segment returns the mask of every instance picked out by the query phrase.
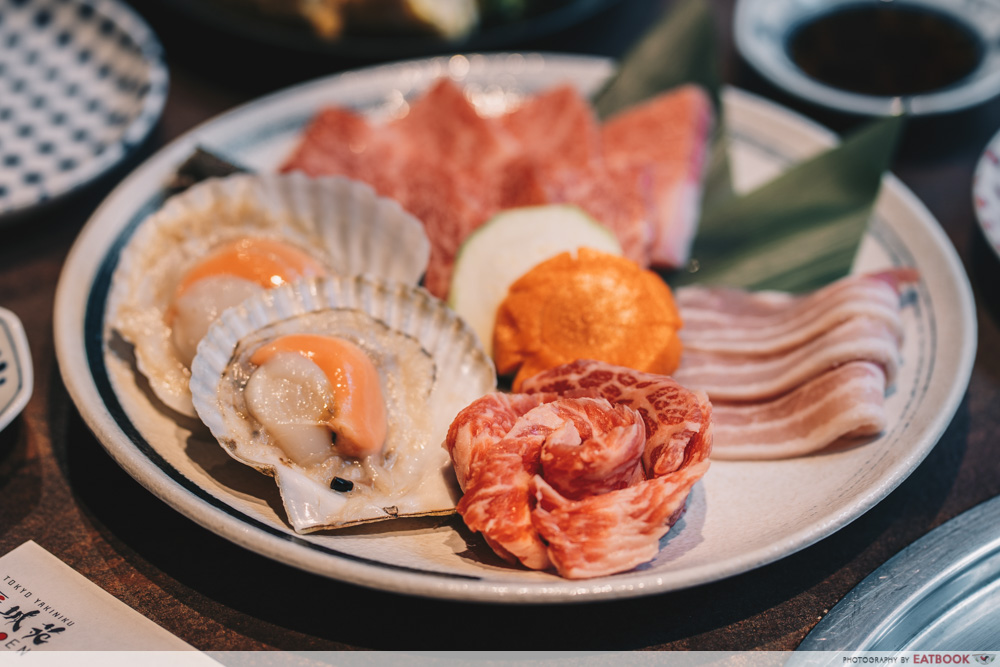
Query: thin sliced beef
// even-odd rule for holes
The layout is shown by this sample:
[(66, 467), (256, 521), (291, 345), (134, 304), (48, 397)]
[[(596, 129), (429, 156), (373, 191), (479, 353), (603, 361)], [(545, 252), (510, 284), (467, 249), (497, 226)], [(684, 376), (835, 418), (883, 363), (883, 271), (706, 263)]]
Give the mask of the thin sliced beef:
[(703, 396), (683, 389), (668, 377), (652, 375), (593, 361), (577, 361), (528, 379), (530, 394), (488, 394), (461, 411), (452, 425), (445, 443), (465, 492), (457, 508), (470, 529), (481, 533), (499, 556), (534, 569), (554, 568), (563, 576), (573, 578), (593, 577), (628, 570), (656, 556), (660, 539), (681, 516), (690, 489), (707, 470), (712, 441), (711, 408)]

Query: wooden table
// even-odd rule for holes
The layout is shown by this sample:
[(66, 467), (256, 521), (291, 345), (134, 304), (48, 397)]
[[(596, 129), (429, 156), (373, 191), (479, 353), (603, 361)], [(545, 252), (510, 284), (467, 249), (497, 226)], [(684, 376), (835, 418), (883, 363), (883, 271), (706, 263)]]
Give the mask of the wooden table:
[[(152, 3), (138, 5), (165, 43), (172, 77), (170, 94), (160, 127), (142, 150), (115, 172), (72, 198), (23, 216), (19, 223), (5, 228), (0, 251), (0, 304), (19, 314), (30, 337), (36, 377), (35, 391), (24, 413), (0, 435), (0, 554), (31, 538), (121, 600), (201, 650), (454, 649), (543, 649), (622, 650), (629, 649), (792, 650), (838, 600), (879, 565), (936, 526), (1000, 492), (1000, 459), (995, 452), (1000, 421), (1000, 265), (976, 225), (970, 195), (972, 171), (980, 151), (1000, 125), (1000, 99), (966, 112), (912, 122), (892, 170), (930, 207), (958, 251), (974, 287), (979, 324), (979, 350), (968, 392), (939, 444), (908, 479), (866, 515), (825, 540), (769, 566), (710, 585), (633, 600), (554, 607), (465, 604), (407, 597), (354, 587), (300, 572), (238, 548), (181, 516), (135, 482), (111, 460), (85, 426), (60, 379), (53, 348), (53, 298), (62, 263), (81, 226), (108, 191), (143, 158), (190, 127), (240, 103), (294, 82), (359, 64), (272, 52), (209, 32)], [(525, 44), (522, 48), (619, 56), (669, 1), (625, 1), (557, 38)], [(727, 81), (775, 99), (842, 131), (859, 121), (811, 107), (771, 88), (734, 55), (730, 33), (732, 0), (712, 0), (723, 39)]]

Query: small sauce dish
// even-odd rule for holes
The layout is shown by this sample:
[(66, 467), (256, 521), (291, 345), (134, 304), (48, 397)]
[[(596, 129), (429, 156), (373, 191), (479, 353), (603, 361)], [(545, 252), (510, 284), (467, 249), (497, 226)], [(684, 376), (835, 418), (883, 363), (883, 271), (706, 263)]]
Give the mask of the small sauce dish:
[(26, 334), (20, 321), (11, 311), (0, 307), (0, 430), (4, 429), (23, 409), (27, 403), (33, 390), (33, 372)]
[(1000, 131), (987, 144), (977, 164), (973, 180), (973, 203), (976, 216), (986, 240), (996, 254), (1000, 259)]
[(776, 85), (808, 101), (836, 110), (863, 115), (924, 115), (945, 113), (971, 107), (1000, 93), (1000, 0), (738, 0), (734, 18), (735, 42), (742, 56), (759, 72)]

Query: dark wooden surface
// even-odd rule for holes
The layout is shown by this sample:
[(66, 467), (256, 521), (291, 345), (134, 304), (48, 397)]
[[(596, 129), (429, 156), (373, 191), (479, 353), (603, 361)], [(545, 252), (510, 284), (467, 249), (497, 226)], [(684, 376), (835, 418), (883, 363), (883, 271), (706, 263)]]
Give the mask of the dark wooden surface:
[[(371, 591), (305, 574), (236, 547), (184, 518), (133, 481), (106, 454), (84, 424), (61, 382), (53, 348), (53, 298), (63, 261), (77, 233), (101, 199), (136, 164), (170, 139), (220, 112), (291, 83), (362, 63), (265, 49), (207, 30), (159, 3), (136, 3), (166, 44), (172, 89), (161, 124), (142, 150), (113, 173), (67, 201), (27, 214), (4, 228), (0, 249), (0, 304), (21, 316), (30, 339), (36, 377), (35, 391), (23, 415), (0, 434), (0, 554), (31, 538), (101, 587), (194, 646), (204, 650), (433, 649), (698, 649), (703, 650), (794, 649), (823, 615), (860, 580), (907, 545), (950, 518), (1000, 493), (1000, 458), (996, 454), (1000, 420), (1000, 270), (975, 221), (969, 188), (977, 155), (1000, 125), (1000, 99), (968, 111), (911, 123), (892, 169), (930, 208), (959, 252), (976, 294), (979, 346), (969, 390), (940, 442), (916, 471), (873, 510), (832, 536), (777, 563), (714, 584), (635, 600), (551, 607), (451, 603)], [(619, 55), (669, 1), (625, 0), (564, 34), (518, 46), (528, 49)], [(732, 0), (712, 0), (725, 50), (725, 76), (730, 82), (775, 99), (842, 132), (860, 121), (809, 106), (771, 88), (734, 55), (730, 33)]]

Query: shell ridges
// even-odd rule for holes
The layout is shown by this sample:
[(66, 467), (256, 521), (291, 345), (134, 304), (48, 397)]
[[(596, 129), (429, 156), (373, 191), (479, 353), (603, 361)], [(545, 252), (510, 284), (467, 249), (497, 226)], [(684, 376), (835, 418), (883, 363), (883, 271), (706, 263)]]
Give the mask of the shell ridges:
[[(300, 496), (317, 485), (301, 483), (301, 469), (283, 470), (291, 465), (278, 451), (262, 451), (257, 444), (245, 448), (251, 455), (243, 453), (239, 435), (234, 433), (232, 408), (219, 396), (231, 394), (232, 377), (227, 375), (230, 364), (247, 348), (246, 342), (295, 331), (300, 322), (314, 322), (316, 317), (359, 311), (373, 322), (410, 340), (430, 363), (429, 394), (410, 397), (426, 416), (428, 428), (418, 456), (427, 458), (427, 477), (441, 476), (424, 485), (432, 490), (401, 499), (399, 515), (436, 514), (453, 510), (457, 498), (445, 451), (440, 446), (455, 415), (469, 403), (496, 388), (495, 370), (472, 329), (442, 302), (422, 288), (365, 276), (331, 277), (296, 282), (273, 289), (228, 310), (203, 339), (192, 366), (191, 389), (196, 411), (220, 443), (236, 440), (236, 447), (224, 447), (234, 458), (276, 477), (291, 524), (299, 533), (391, 517), (374, 505), (350, 520), (325, 515), (320, 506), (342, 508), (344, 504), (317, 500), (314, 508)], [(418, 497), (433, 498), (433, 504), (422, 505)], [(292, 489), (290, 480), (299, 480)], [(387, 505), (397, 504), (394, 498)]]

